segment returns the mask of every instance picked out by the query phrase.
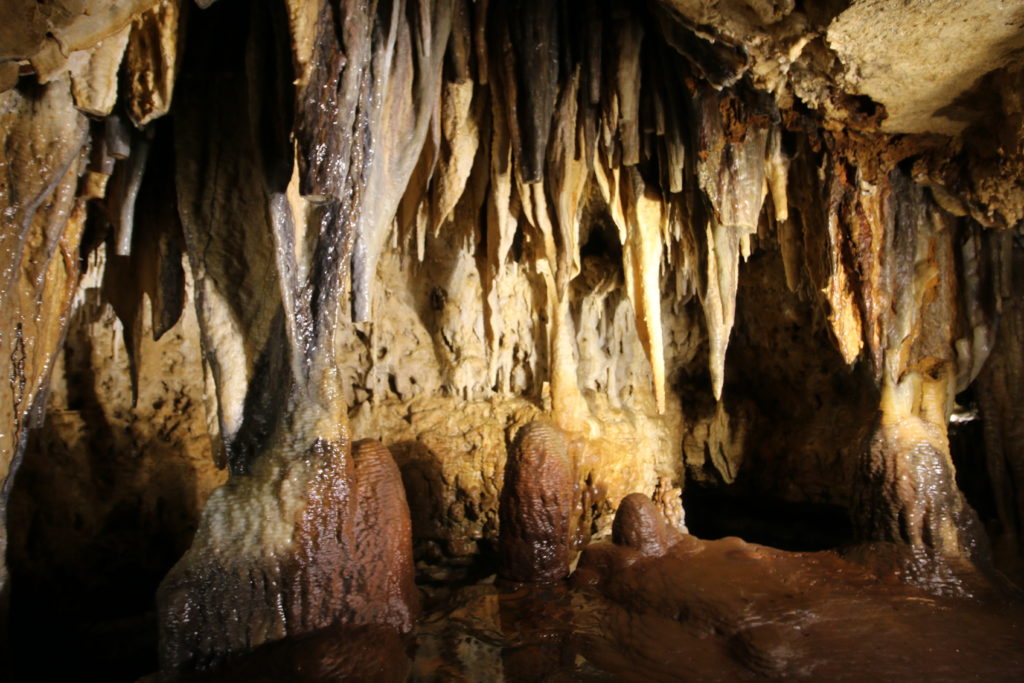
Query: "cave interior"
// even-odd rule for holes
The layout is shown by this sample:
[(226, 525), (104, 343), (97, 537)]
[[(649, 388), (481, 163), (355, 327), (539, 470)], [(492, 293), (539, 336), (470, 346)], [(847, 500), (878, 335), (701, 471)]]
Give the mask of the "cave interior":
[(1024, 659), (1024, 4), (986, 0), (607, 0), (35, 0), (0, 1), (0, 524), (0, 679), (19, 681), (86, 679), (147, 681), (1018, 680)]

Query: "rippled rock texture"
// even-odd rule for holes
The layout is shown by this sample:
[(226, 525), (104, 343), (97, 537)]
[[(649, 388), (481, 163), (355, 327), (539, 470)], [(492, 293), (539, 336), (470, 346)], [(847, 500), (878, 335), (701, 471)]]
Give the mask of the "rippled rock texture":
[(499, 571), (502, 577), (514, 581), (546, 583), (563, 579), (568, 575), (570, 562), (573, 558), (575, 469), (566, 435), (553, 425), (542, 422), (532, 422), (519, 430), (510, 449), (506, 465), (499, 510)]
[(219, 489), (209, 500), (192, 548), (163, 580), (158, 595), (161, 629), (161, 669), (168, 673), (207, 669), (263, 645), (286, 637), (303, 636), (336, 624), (377, 625), (405, 634), (411, 630), (419, 609), (412, 558), (411, 523), (399, 472), (386, 448), (377, 442), (315, 442), (306, 454), (283, 468), (265, 465), (250, 478)]
[(771, 679), (856, 681), (892, 677), (951, 679), (975, 676), (1002, 681), (1016, 680), (1021, 662), (1023, 604), (1018, 599), (984, 589), (973, 597), (940, 596), (905, 583), (886, 548), (868, 549), (865, 564), (829, 552), (790, 553), (729, 538), (708, 542), (684, 535), (660, 555), (647, 555), (625, 545), (598, 543), (587, 547), (568, 585), (502, 587), (485, 583), (462, 588), (428, 608), (417, 633), (418, 647), (410, 679), (426, 681), (448, 676), (479, 680), (691, 680), (734, 681)]

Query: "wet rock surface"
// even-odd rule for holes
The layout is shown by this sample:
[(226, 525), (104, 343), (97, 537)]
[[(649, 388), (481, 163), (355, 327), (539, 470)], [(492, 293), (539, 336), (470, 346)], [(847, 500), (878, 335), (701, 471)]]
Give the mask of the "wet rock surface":
[(634, 492), (622, 500), (616, 512), (612, 528), (612, 541), (615, 545), (632, 548), (647, 557), (657, 557), (662, 555), (682, 537), (679, 530), (670, 525), (663, 514), (646, 495)]
[[(84, 652), (106, 638), (105, 662), (118, 661), (118, 633), (139, 657), (110, 677), (152, 669), (156, 623), (163, 629), (164, 675), (225, 665), (244, 677), (274, 658), (304, 667), (289, 639), (309, 638), (313, 676), (404, 674), (330, 642), (335, 627), (359, 644), (415, 629), (414, 560), (426, 587), (464, 606), (493, 589), (451, 587), (494, 571), (505, 580), (546, 584), (499, 595), (492, 647), (465, 639), (455, 649), (515, 678), (630, 676), (629, 661), (656, 679), (695, 633), (713, 644), (679, 670), (772, 676), (842, 678), (853, 660), (822, 664), (833, 612), (861, 610), (890, 626), (970, 645), (969, 637), (923, 623), (894, 576), (930, 591), (930, 607), (976, 619), (966, 595), (986, 600), (969, 567), (987, 567), (990, 537), (997, 567), (1021, 576), (1020, 320), (1024, 145), (1020, 11), (1013, 3), (723, 0), (588, 3), (529, 0), (200, 0), (47, 0), (9, 4), (0, 31), (0, 473), (0, 649), (11, 587), (18, 618), (75, 625), (52, 632), (53, 649)], [(861, 538), (857, 567), (831, 555), (789, 555), (728, 541), (703, 544), (683, 536), (683, 489), (695, 483), (754, 509), (774, 500), (807, 514), (832, 509), (840, 520), (813, 548)], [(120, 579), (96, 580), (114, 558), (131, 596), (116, 608), (105, 596)], [(415, 667), (447, 666), (434, 623)], [(589, 546), (572, 588), (560, 586), (577, 549), (610, 533), (615, 542)], [(192, 544), (160, 592), (158, 616), (145, 609), (158, 578)], [(965, 656), (927, 665), (962, 667), (1000, 673)], [(98, 595), (64, 604), (73, 587), (95, 586)], [(35, 648), (23, 652), (17, 673), (30, 679)], [(974, 431), (949, 429), (964, 414), (980, 418)], [(903, 677), (892, 649), (878, 666)], [(705, 586), (687, 561), (725, 583)], [(690, 580), (705, 602), (666, 577)], [(904, 616), (877, 616), (886, 599)], [(378, 440), (350, 446), (350, 434)]]
[(484, 583), (455, 590), (430, 607), (417, 631), (418, 647), (410, 680), (523, 680), (524, 673), (532, 680), (759, 680), (766, 677), (793, 680), (850, 680), (904, 678), (1014, 680), (1022, 657), (1024, 606), (1018, 598), (991, 591), (973, 598), (942, 597), (905, 584), (889, 564), (857, 564), (834, 553), (789, 553), (731, 538), (708, 542), (686, 535), (662, 557), (645, 557), (631, 548), (604, 543), (587, 547), (568, 585), (503, 588)]
[(377, 442), (315, 442), (306, 457), (281, 468), (266, 465), (249, 480), (235, 481), (217, 491), (208, 503), (193, 546), (162, 582), (157, 599), (161, 630), (161, 669), (168, 674), (208, 669), (259, 646), (289, 636), (299, 636), (338, 624), (375, 624), (404, 634), (411, 630), (418, 611), (418, 595), (415, 589), (409, 514), (398, 469), (386, 448)]
[(572, 522), (575, 469), (569, 450), (568, 438), (558, 428), (548, 422), (531, 422), (519, 430), (509, 450), (499, 508), (499, 571), (502, 577), (514, 581), (546, 583), (563, 579), (568, 575), (571, 560), (574, 528)]

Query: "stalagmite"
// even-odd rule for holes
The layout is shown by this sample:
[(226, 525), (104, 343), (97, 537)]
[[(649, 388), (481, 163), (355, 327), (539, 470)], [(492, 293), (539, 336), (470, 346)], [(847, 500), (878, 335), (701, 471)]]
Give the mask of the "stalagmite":
[(613, 542), (617, 545), (631, 548), (648, 557), (655, 557), (663, 555), (671, 545), (680, 540), (680, 534), (669, 526), (661, 512), (645, 494), (633, 493), (623, 499), (618, 508), (613, 525)]
[(533, 422), (520, 429), (509, 451), (501, 497), (499, 551), (501, 576), (510, 580), (545, 583), (564, 579), (569, 572), (572, 537), (571, 516), (573, 507), (574, 465), (571, 459), (565, 434), (551, 423)]

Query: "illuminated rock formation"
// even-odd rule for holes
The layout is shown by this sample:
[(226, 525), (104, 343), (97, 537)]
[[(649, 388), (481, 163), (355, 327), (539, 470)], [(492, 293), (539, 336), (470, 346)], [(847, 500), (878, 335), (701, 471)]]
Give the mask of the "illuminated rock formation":
[[(0, 29), (0, 548), (0, 607), (11, 591), (7, 559), (29, 593), (61, 603), (58, 563), (74, 564), (75, 547), (90, 567), (146, 553), (118, 530), (127, 518), (172, 538), (165, 547), (188, 551), (161, 590), (162, 659), (166, 670), (208, 667), (276, 640), (342, 625), (410, 631), (415, 617), (412, 556), (430, 576), (471, 575), (482, 565), (513, 581), (556, 582), (591, 535), (617, 539), (606, 558), (672, 555), (688, 485), (743, 499), (839, 509), (858, 542), (892, 544), (923, 567), (986, 565), (990, 536), (998, 566), (1020, 579), (1022, 462), (1020, 225), (1024, 217), (1021, 9), (1012, 3), (733, 0), (584, 3), (577, 0), (216, 0), (47, 0), (9, 5)], [(980, 416), (970, 487), (959, 480), (949, 422), (960, 413)], [(735, 645), (771, 675), (790, 671), (781, 650), (738, 629)], [(138, 574), (146, 596), (174, 558), (163, 558)], [(904, 578), (929, 579), (909, 565)]]
[(361, 441), (351, 446), (344, 440), (337, 442), (316, 441), (305, 455), (282, 467), (268, 459), (247, 478), (234, 480), (209, 499), (193, 546), (164, 579), (158, 595), (161, 629), (161, 667), (166, 672), (206, 669), (285, 636), (303, 636), (336, 624), (375, 625), (408, 634), (418, 613), (419, 597), (415, 588), (409, 513), (399, 473), (387, 449), (377, 442)]
[(515, 581), (550, 582), (565, 578), (569, 572), (574, 534), (573, 505), (575, 469), (565, 435), (555, 426), (542, 422), (533, 422), (520, 429), (509, 451), (499, 509), (500, 530), (498, 539), (499, 571), (502, 577)]

